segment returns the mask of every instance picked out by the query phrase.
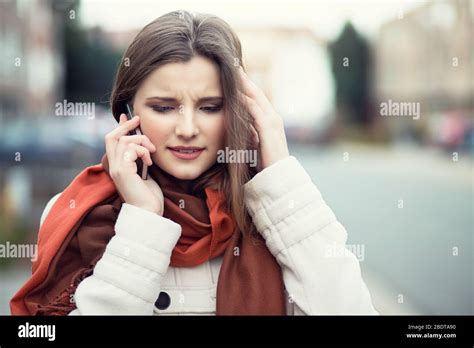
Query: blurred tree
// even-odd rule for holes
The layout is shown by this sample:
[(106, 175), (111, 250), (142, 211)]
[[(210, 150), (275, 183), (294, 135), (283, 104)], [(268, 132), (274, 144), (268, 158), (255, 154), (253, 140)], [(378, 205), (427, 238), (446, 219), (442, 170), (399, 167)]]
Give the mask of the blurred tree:
[(71, 10), (75, 11), (75, 19), (68, 18), (65, 23), (64, 34), (65, 78), (65, 98), (71, 101), (89, 101), (104, 104), (108, 102), (109, 94), (111, 90), (116, 68), (121, 58), (121, 53), (111, 48), (106, 39), (103, 32), (100, 28), (94, 28), (87, 30), (82, 27), (78, 15), (79, 1), (74, 1), (71, 7), (68, 11), (69, 15)]
[(341, 115), (344, 124), (356, 125), (365, 127), (369, 125), (370, 121), (370, 112), (369, 108), (370, 94), (370, 49), (366, 40), (361, 36), (357, 32), (351, 23), (347, 22), (338, 38), (334, 42), (330, 44), (329, 48), (331, 59), (332, 70), (336, 86), (336, 101), (339, 115)]

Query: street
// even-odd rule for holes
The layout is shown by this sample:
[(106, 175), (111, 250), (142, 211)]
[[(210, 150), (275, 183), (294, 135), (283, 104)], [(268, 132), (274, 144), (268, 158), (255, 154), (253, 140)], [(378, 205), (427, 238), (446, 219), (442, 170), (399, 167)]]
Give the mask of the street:
[(348, 244), (365, 244), (365, 259), (361, 262), (362, 272), (378, 309), (384, 314), (473, 314), (472, 301), (473, 268), (472, 264), (473, 230), (473, 190), (472, 159), (460, 156), (457, 162), (439, 152), (410, 146), (385, 149), (347, 144), (319, 150), (298, 146), (290, 146), (290, 153), (298, 158), (322, 193), (323, 197), (349, 233)]

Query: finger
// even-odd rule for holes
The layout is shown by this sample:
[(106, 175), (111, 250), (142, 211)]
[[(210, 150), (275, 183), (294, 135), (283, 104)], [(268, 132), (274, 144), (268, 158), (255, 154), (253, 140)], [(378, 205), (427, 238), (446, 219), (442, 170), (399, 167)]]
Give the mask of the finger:
[(240, 66), (239, 70), (243, 85), (243, 93), (249, 97), (255, 100), (262, 110), (270, 112), (271, 108), (271, 104), (268, 100), (263, 92), (248, 76)]
[(243, 103), (253, 118), (256, 125), (258, 125), (261, 120), (264, 116), (264, 112), (256, 102), (255, 100), (240, 92), (239, 92)]
[(117, 142), (121, 136), (128, 135), (131, 130), (136, 128), (139, 124), (139, 119), (137, 116), (131, 119), (133, 120), (128, 120), (125, 114), (120, 114), (120, 122), (118, 126), (113, 130), (107, 134), (106, 134), (105, 138), (106, 152), (109, 159), (111, 160), (116, 152)]
[[(116, 152), (116, 144), (117, 146), (115, 139), (111, 133), (113, 132), (109, 132), (109, 133), (105, 135), (105, 141), (106, 153), (109, 163), (109, 165), (112, 165), (114, 161), (114, 156)], [(126, 115), (122, 113), (119, 117), (119, 125), (123, 124), (127, 118), (126, 119)]]
[(119, 140), (116, 147), (115, 154), (119, 155), (125, 151), (124, 149), (127, 148), (128, 144), (134, 143), (135, 144), (142, 146), (146, 148), (151, 152), (155, 152), (156, 148), (152, 142), (151, 142), (147, 136), (143, 135), (135, 135), (127, 136), (129, 135), (125, 136), (122, 136)]
[(144, 146), (148, 148), (150, 152), (154, 152), (156, 151), (156, 147), (147, 136), (142, 134), (143, 135), (128, 135), (120, 137), (119, 141), (119, 145), (121, 142), (122, 144), (135, 143)]
[[(119, 123), (118, 127), (117, 127), (106, 135), (110, 137), (110, 138), (114, 140), (118, 140), (121, 136), (126, 135), (131, 131), (139, 126), (140, 122), (139, 123), (140, 119), (136, 114), (131, 120), (127, 120), (122, 123)], [(121, 120), (122, 118), (124, 116), (121, 116)]]
[(134, 143), (129, 143), (125, 149), (121, 157), (122, 162), (125, 162), (126, 165), (129, 165), (134, 162), (139, 158), (141, 158), (144, 163), (145, 164), (151, 167), (152, 163), (151, 155), (147, 148), (144, 147)]
[(259, 138), (258, 133), (255, 129), (255, 128), (251, 123), (250, 125), (250, 129), (252, 136), (252, 146), (256, 148), (258, 147), (259, 143)]
[(126, 115), (122, 113), (120, 116), (119, 120), (119, 124), (123, 124), (127, 119)]

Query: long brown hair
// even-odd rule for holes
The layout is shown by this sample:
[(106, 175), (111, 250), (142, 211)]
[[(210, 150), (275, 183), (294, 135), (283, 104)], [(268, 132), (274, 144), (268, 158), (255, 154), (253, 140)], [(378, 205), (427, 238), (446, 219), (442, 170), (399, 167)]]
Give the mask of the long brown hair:
[[(252, 119), (240, 100), (237, 92), (242, 89), (237, 67), (243, 66), (240, 40), (228, 24), (217, 16), (190, 12), (180, 10), (171, 12), (161, 16), (144, 27), (137, 35), (124, 54), (116, 75), (111, 97), (111, 107), (114, 118), (118, 121), (120, 114), (126, 112), (125, 103), (132, 100), (141, 83), (152, 71), (165, 64), (173, 62), (186, 62), (198, 55), (207, 58), (218, 64), (224, 101), (226, 141), (225, 146), (233, 150), (250, 149), (251, 132), (250, 127)], [(247, 163), (217, 163), (195, 180), (194, 188), (203, 188), (209, 185), (211, 178), (219, 174), (221, 178), (217, 188), (224, 191), (227, 197), (227, 208), (234, 216), (238, 229), (244, 233), (257, 233), (243, 202), (244, 198), (243, 185), (256, 174), (256, 170)]]

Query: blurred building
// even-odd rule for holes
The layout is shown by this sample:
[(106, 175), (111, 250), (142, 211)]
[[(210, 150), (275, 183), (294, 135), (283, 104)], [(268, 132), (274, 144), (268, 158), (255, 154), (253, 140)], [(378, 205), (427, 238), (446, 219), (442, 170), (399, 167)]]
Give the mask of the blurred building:
[(474, 54), (473, 20), (474, 12), (472, 0), (438, 0), (428, 2), (406, 13), (400, 12), (397, 18), (383, 25), (374, 46), (376, 64), (375, 69), (374, 94), (378, 103), (389, 100), (401, 102), (419, 102), (421, 106), (421, 118), (415, 122), (410, 118), (386, 118), (394, 136), (412, 130), (426, 132), (442, 113), (455, 111), (472, 120), (472, 97), (474, 93), (474, 80), (473, 76)]
[(56, 1), (48, 0), (14, 0), (10, 1), (0, 1), (0, 59), (0, 122), (27, 116), (34, 117), (39, 117), (52, 110), (61, 92), (63, 71), (63, 67), (61, 51), (60, 28), (58, 17), (59, 13), (53, 8)]
[(333, 81), (330, 71), (330, 62), (327, 50), (327, 42), (314, 34), (311, 30), (304, 28), (291, 28), (277, 27), (275, 28), (237, 28), (236, 32), (241, 40), (243, 48), (243, 59), (249, 75), (256, 84), (260, 86), (275, 108), (284, 119), (288, 138), (292, 140), (310, 141), (325, 129), (330, 122), (334, 105), (334, 94)]
[[(44, 149), (40, 145), (39, 139), (46, 138), (53, 141), (61, 136), (55, 128), (49, 126), (55, 117), (44, 117), (52, 114), (56, 102), (62, 99), (63, 92), (64, 68), (62, 30), (64, 21), (70, 20), (67, 7), (75, 1), (45, 0), (2, 0), (0, 5), (0, 140), (2, 145), (0, 159), (0, 216), (9, 223), (0, 232), (1, 236), (15, 234), (17, 230), (13, 222), (19, 216), (22, 222), (36, 224), (37, 220), (30, 216), (38, 216), (46, 200), (37, 193), (55, 183), (48, 174), (45, 179), (38, 179), (39, 175), (47, 171), (48, 166), (43, 163), (32, 169), (34, 161)], [(49, 130), (48, 134), (43, 133), (45, 129)], [(53, 155), (46, 156), (54, 159)]]
[(112, 48), (124, 53), (135, 37), (139, 33), (139, 29), (135, 30), (129, 31), (102, 31), (101, 34), (108, 43)]

